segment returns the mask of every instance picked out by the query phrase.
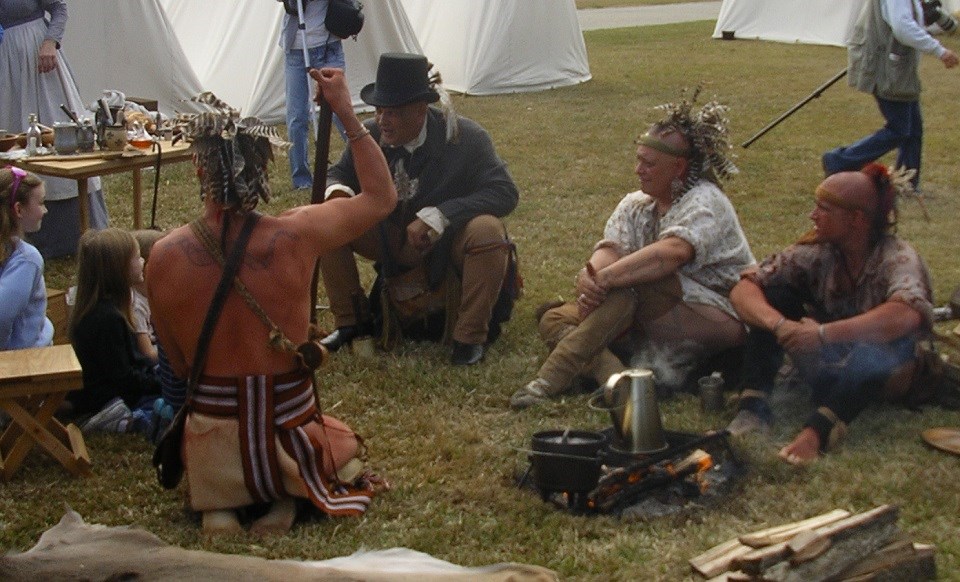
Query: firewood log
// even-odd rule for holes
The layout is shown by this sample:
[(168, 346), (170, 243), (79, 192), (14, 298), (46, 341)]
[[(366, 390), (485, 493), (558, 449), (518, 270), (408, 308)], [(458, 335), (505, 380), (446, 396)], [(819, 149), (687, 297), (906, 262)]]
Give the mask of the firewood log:
[(769, 528), (740, 536), (739, 541), (744, 544), (755, 548), (759, 548), (789, 540), (801, 530), (812, 529), (833, 523), (851, 516), (850, 512), (839, 508), (827, 513), (800, 521)]
[(764, 579), (782, 582), (813, 582), (832, 579), (874, 552), (891, 542), (900, 532), (897, 525), (898, 507), (886, 505), (864, 513), (858, 514), (836, 523), (815, 530), (816, 534), (830, 538), (830, 547), (813, 559), (794, 564), (788, 559), (764, 569), (762, 573)]
[(751, 551), (750, 547), (742, 544), (736, 539), (731, 539), (714, 547), (699, 555), (689, 560), (692, 569), (705, 578), (713, 578), (729, 570), (734, 559)]
[(843, 573), (842, 582), (888, 581), (907, 580), (916, 581), (936, 579), (935, 546), (915, 543), (907, 539), (901, 539), (879, 550), (857, 564), (851, 569)]
[(816, 558), (828, 549), (831, 545), (831, 539), (827, 536), (819, 534), (812, 530), (804, 530), (792, 538), (788, 543), (788, 548), (790, 552), (790, 560), (793, 565)]
[(737, 558), (733, 561), (735, 566), (744, 571), (752, 575), (759, 575), (772, 566), (788, 558), (790, 554), (787, 542), (780, 542), (780, 543), (753, 550)]
[(718, 545), (693, 558), (689, 562), (693, 570), (707, 578), (715, 577), (728, 570), (732, 565), (733, 561), (749, 553), (755, 548), (761, 548), (787, 541), (799, 531), (833, 523), (850, 516), (850, 512), (839, 508), (827, 513), (800, 521), (769, 528), (741, 536)]

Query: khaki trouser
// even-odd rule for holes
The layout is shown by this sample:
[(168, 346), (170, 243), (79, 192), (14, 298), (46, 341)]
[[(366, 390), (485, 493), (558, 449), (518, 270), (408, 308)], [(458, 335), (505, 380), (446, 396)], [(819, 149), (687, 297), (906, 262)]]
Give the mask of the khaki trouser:
[(612, 374), (621, 372), (627, 368), (607, 347), (634, 326), (643, 332), (645, 341), (672, 344), (684, 341), (694, 344), (700, 356), (743, 343), (745, 334), (739, 321), (717, 308), (704, 305), (683, 303), (680, 282), (676, 275), (630, 289), (611, 290), (602, 304), (581, 321), (576, 304), (569, 302), (546, 312), (539, 322), (539, 333), (552, 351), (536, 375), (549, 383), (552, 395), (565, 392), (577, 375), (590, 376), (602, 386)]
[[(452, 339), (463, 343), (474, 344), (486, 343), (490, 318), (503, 283), (510, 251), (506, 244), (506, 231), (502, 221), (491, 215), (481, 215), (471, 220), (456, 234), (452, 244), (451, 265), (461, 280), (461, 295)], [(380, 259), (379, 228), (374, 228), (346, 246), (331, 252), (320, 259), (321, 271), (336, 327), (356, 324), (351, 298), (355, 293), (363, 293), (354, 253), (375, 261)], [(395, 253), (399, 257), (410, 256), (409, 248), (404, 248), (405, 231), (386, 232), (390, 249), (400, 249)]]

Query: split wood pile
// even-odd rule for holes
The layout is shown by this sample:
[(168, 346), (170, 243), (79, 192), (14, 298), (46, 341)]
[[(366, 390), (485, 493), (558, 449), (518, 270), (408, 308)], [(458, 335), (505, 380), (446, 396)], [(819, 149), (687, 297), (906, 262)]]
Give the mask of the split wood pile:
[(896, 506), (884, 505), (863, 513), (852, 515), (846, 511), (838, 509), (816, 517), (743, 535), (716, 546), (689, 561), (694, 571), (712, 582), (727, 581), (731, 582), (786, 581), (808, 582), (832, 580), (848, 581), (883, 580), (932, 580), (936, 578), (935, 549), (932, 545), (915, 543), (897, 526), (898, 510)]

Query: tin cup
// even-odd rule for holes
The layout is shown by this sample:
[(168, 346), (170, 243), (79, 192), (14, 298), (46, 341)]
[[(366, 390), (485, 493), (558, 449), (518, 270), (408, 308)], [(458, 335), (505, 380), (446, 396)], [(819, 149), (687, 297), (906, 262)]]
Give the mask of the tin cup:
[(76, 152), (79, 146), (78, 139), (79, 138), (78, 131), (80, 128), (75, 124), (71, 122), (56, 122), (54, 125), (54, 146), (58, 154), (72, 154)]
[(370, 336), (357, 337), (351, 341), (351, 351), (358, 357), (368, 359), (373, 359), (376, 355), (374, 338)]
[(723, 378), (717, 373), (708, 376), (704, 376), (698, 379), (698, 385), (701, 404), (701, 409), (705, 412), (717, 412), (722, 410), (724, 406), (723, 388), (724, 382)]

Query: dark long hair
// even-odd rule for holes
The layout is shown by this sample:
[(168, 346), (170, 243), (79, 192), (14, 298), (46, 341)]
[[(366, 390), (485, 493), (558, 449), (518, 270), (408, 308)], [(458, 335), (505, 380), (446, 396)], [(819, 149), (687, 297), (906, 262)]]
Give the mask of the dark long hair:
[(115, 227), (101, 230), (88, 230), (80, 239), (77, 260), (77, 293), (68, 328), (70, 338), (74, 341), (77, 324), (101, 301), (106, 301), (116, 307), (130, 326), (131, 318), (131, 295), (130, 262), (135, 256), (139, 256), (136, 240), (130, 232)]

